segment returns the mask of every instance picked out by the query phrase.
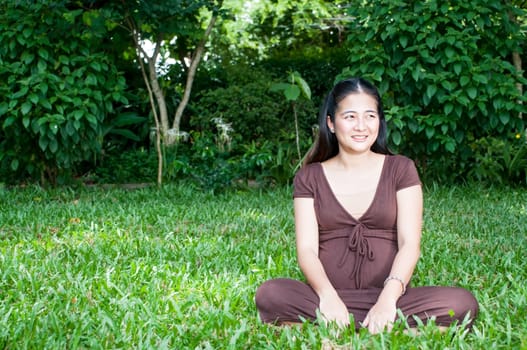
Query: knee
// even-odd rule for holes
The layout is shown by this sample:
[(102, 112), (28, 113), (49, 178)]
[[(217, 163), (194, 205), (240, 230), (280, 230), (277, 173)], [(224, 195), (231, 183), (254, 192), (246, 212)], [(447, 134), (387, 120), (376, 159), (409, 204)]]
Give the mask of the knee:
[(477, 300), (471, 292), (465, 289), (459, 288), (456, 297), (451, 299), (452, 301), (452, 305), (453, 317), (458, 320), (459, 323), (465, 321), (465, 318), (468, 318), (468, 327), (471, 327), (474, 320), (477, 316), (479, 311), (479, 305)]
[(256, 292), (255, 296), (255, 300), (256, 306), (260, 313), (260, 314), (268, 312), (277, 309), (281, 300), (280, 295), (281, 283), (280, 285), (279, 280), (268, 280), (259, 286)]

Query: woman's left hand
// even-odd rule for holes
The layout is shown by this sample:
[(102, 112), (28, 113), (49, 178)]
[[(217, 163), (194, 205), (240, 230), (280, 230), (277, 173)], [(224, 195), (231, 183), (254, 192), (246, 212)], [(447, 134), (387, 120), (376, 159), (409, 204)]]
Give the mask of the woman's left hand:
[(396, 306), (395, 302), (378, 300), (376, 304), (370, 309), (366, 317), (363, 322), (363, 326), (368, 328), (368, 331), (372, 334), (376, 334), (382, 332), (386, 327), (388, 331), (391, 331), (394, 322), (396, 317)]

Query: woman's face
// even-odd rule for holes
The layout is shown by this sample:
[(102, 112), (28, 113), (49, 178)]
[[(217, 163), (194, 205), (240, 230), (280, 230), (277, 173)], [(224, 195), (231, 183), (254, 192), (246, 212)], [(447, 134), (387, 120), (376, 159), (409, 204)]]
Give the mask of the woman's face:
[(333, 123), (328, 115), (327, 119), (328, 127), (334, 131), (339, 144), (339, 151), (357, 154), (368, 152), (377, 139), (380, 123), (376, 99), (368, 94), (360, 92), (351, 94), (346, 97), (339, 103), (335, 113), (335, 119)]

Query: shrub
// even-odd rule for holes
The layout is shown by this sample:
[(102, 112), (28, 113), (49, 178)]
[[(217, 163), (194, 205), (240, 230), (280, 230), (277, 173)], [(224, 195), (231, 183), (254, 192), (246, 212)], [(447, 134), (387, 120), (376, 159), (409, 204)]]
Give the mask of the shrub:
[[(233, 138), (243, 144), (249, 143), (254, 140), (267, 140), (272, 141), (276, 138), (278, 130), (289, 130), (294, 134), (294, 119), (290, 104), (282, 97), (280, 92), (271, 92), (271, 85), (279, 80), (274, 81), (267, 75), (257, 69), (246, 67), (236, 67), (237, 73), (233, 73), (223, 87), (201, 92), (198, 102), (194, 107), (195, 113), (191, 118), (190, 125), (194, 130), (210, 130), (215, 128), (213, 120), (219, 118), (232, 125), (233, 131)], [(311, 101), (304, 101), (297, 102), (297, 109), (300, 122), (300, 128), (305, 136), (313, 123), (316, 123), (316, 111)]]
[(350, 48), (349, 69), (342, 75), (362, 75), (376, 83), (388, 106), (387, 117), (391, 123), (390, 141), (395, 148), (417, 160), (426, 176), (444, 180), (454, 177), (463, 180), (474, 164), (474, 149), (470, 147), (470, 140), (479, 140), (490, 136), (505, 140), (510, 133), (521, 133), (526, 124), (519, 116), (519, 112), (525, 112), (525, 105), (517, 102), (526, 98), (520, 95), (516, 83), (527, 83), (508, 60), (512, 51), (519, 51), (524, 38), (514, 18), (524, 16), (526, 12), (501, 1), (442, 1), (411, 2), (375, 0), (348, 8), (350, 16), (356, 18), (349, 39)]
[(0, 7), (2, 12), (0, 24), (0, 81), (0, 126), (0, 171), (12, 180), (27, 176), (38, 178), (43, 182), (65, 181), (80, 162), (88, 160), (100, 151), (104, 133), (103, 124), (108, 115), (114, 113), (114, 104), (127, 102), (123, 94), (125, 81), (118, 73), (111, 60), (105, 53), (92, 51), (92, 44), (99, 39), (83, 27), (81, 11), (69, 11), (63, 3), (42, 1), (37, 3), (27, 2), (4, 2)]

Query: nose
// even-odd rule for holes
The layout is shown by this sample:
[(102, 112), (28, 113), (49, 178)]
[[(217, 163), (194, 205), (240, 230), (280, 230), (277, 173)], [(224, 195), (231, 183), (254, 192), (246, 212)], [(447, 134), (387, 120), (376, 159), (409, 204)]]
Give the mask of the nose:
[(362, 131), (366, 129), (366, 125), (364, 117), (361, 116), (361, 117), (356, 118), (355, 130)]

